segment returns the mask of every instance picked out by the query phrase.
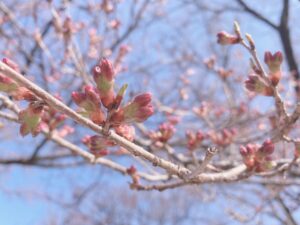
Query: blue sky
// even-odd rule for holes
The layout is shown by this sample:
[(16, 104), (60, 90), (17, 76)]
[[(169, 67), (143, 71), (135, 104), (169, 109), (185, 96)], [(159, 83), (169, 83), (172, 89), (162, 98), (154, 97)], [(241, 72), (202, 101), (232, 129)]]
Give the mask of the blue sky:
[[(97, 180), (101, 181), (109, 187), (115, 187), (124, 186), (124, 190), (128, 190), (127, 182), (131, 179), (115, 174), (111, 174), (107, 171), (99, 166), (85, 166), (77, 168), (59, 169), (47, 169), (18, 166), (0, 166), (0, 225), (38, 225), (51, 215), (56, 218), (62, 217), (64, 208), (55, 203), (56, 200), (71, 200), (73, 187), (80, 188), (85, 187)], [(179, 34), (173, 31), (185, 18), (187, 22), (194, 20), (194, 17), (186, 18), (186, 12), (192, 12), (192, 9), (180, 10), (176, 11), (180, 1), (169, 1), (164, 10), (175, 10), (167, 20), (162, 20), (150, 26), (146, 31), (138, 32), (127, 41), (133, 45), (141, 40), (144, 40), (141, 46), (137, 45), (128, 63), (135, 63), (141, 60), (141, 66), (157, 61), (158, 57), (169, 61), (169, 55), (162, 55), (160, 50), (156, 47), (162, 40), (164, 46), (185, 45), (189, 44), (183, 40), (174, 38)], [(243, 31), (250, 32), (256, 41), (260, 56), (263, 56), (263, 51), (268, 50), (275, 51), (281, 49), (278, 37), (268, 27), (264, 26), (252, 17), (245, 15), (228, 13), (224, 16), (229, 23), (220, 24), (220, 29), (231, 31), (233, 20), (239, 20)], [(4, 138), (0, 145), (0, 151), (5, 155), (10, 155), (19, 154), (21, 150), (23, 156), (31, 152), (32, 148), (42, 138), (34, 139), (30, 137), (20, 138), (16, 132), (8, 139), (5, 132), (0, 135)], [(202, 201), (196, 202), (193, 210), (193, 214), (203, 216), (207, 214), (212, 214), (211, 218), (218, 217), (226, 217), (226, 213), (224, 209), (227, 205), (226, 199), (221, 196), (217, 201), (209, 202)], [(204, 28), (194, 24), (187, 26), (184, 32), (190, 32), (189, 42), (194, 44), (195, 49), (200, 50), (205, 47), (207, 39), (216, 37), (206, 36)], [(161, 68), (159, 65), (152, 70), (157, 70), (157, 75), (150, 81), (153, 83), (158, 83), (162, 81), (161, 75), (167, 82), (174, 71), (169, 68)], [(135, 82), (142, 82), (143, 78), (135, 74), (133, 79), (127, 73), (123, 79), (131, 85), (132, 90), (140, 88), (135, 86)], [(281, 6), (275, 4), (270, 7), (263, 8), (268, 16), (273, 17)], [(294, 19), (300, 6), (296, 0), (293, 1), (292, 18)], [(255, 101), (254, 105), (259, 104), (269, 105), (272, 103), (263, 97)], [(173, 27), (169, 27), (168, 20), (178, 20), (178, 24)], [(45, 197), (45, 192), (54, 198), (54, 202), (48, 201)], [(54, 145), (48, 144), (46, 151), (51, 151), (56, 148)], [(71, 15), (75, 17), (81, 17), (74, 11), (70, 10)], [(211, 54), (200, 51), (203, 58)], [(134, 195), (146, 195), (148, 193), (134, 193)], [(201, 20), (201, 15), (195, 15), (195, 18)], [(229, 188), (240, 188), (239, 184)], [(223, 185), (221, 189), (226, 189), (227, 185)], [(229, 219), (230, 223), (234, 225), (234, 221)], [(260, 7), (254, 4), (253, 6), (259, 9)], [(232, 64), (239, 64), (239, 62), (232, 62)], [(17, 132), (18, 126), (13, 128)], [(270, 6), (270, 1), (265, 4)], [(185, 193), (180, 193), (183, 197)], [(252, 200), (255, 198), (248, 196)], [(292, 31), (296, 34), (297, 31)], [(234, 50), (237, 51), (236, 46)]]

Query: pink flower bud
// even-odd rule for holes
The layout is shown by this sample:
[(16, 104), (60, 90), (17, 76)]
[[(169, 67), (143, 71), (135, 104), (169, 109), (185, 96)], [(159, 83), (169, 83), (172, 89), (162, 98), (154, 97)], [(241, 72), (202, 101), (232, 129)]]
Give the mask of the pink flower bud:
[(201, 131), (197, 131), (196, 133), (192, 131), (188, 130), (187, 132), (186, 130), (187, 145), (188, 149), (192, 151), (196, 149), (196, 148), (200, 146), (205, 137), (205, 136)]
[(11, 93), (14, 99), (18, 101), (23, 100), (30, 101), (30, 102), (38, 100), (37, 99), (37, 97), (30, 91), (26, 88), (24, 87), (18, 87), (15, 91)]
[(87, 136), (82, 139), (82, 141), (90, 150), (94, 155), (99, 156), (103, 156), (108, 154), (107, 146), (108, 147), (110, 147), (115, 145), (115, 143), (114, 142), (103, 137), (98, 135), (93, 135), (95, 136)]
[(76, 104), (80, 107), (85, 109), (87, 111), (96, 111), (100, 106), (100, 100), (97, 93), (96, 92), (93, 87), (89, 86), (85, 86), (84, 89), (84, 93), (74, 92), (72, 92), (72, 98)]
[(249, 154), (249, 153), (246, 147), (242, 146), (240, 146), (240, 154), (244, 157), (248, 156)]
[(260, 149), (261, 152), (267, 155), (271, 155), (274, 151), (274, 145), (271, 140), (266, 140), (262, 145)]
[(137, 170), (133, 165), (131, 166), (128, 168), (127, 168), (126, 172), (130, 175), (132, 175), (136, 173), (137, 171)]
[(116, 133), (130, 141), (133, 141), (135, 136), (135, 130), (133, 126), (125, 125), (127, 124), (123, 124), (119, 126), (117, 126), (114, 128), (116, 132)]
[(4, 63), (14, 70), (18, 72), (20, 72), (18, 64), (11, 60), (7, 58), (3, 58), (2, 61)]
[(154, 109), (152, 105), (146, 105), (148, 106), (141, 107), (138, 109), (136, 114), (134, 118), (135, 118), (134, 120), (139, 123), (143, 122), (149, 118), (149, 117), (153, 115), (154, 111)]
[(246, 147), (248, 154), (252, 155), (256, 153), (257, 149), (257, 146), (256, 145), (248, 144), (247, 143)]
[(112, 64), (106, 59), (102, 59), (100, 63), (100, 65), (95, 66), (93, 70), (94, 79), (97, 85), (97, 88), (100, 94), (101, 101), (103, 105), (107, 108), (109, 108), (113, 103), (115, 95), (114, 90), (113, 91), (115, 73)]
[(266, 52), (265, 53), (264, 58), (264, 62), (268, 65), (269, 69), (273, 71), (279, 69), (283, 61), (283, 56), (281, 52), (279, 51), (275, 52), (277, 53), (272, 54), (272, 53), (268, 51)]
[(143, 93), (145, 94), (141, 94), (135, 97), (133, 101), (135, 103), (140, 107), (142, 107), (146, 106), (151, 102), (152, 98), (152, 97), (151, 93)]
[(104, 122), (105, 118), (103, 111), (101, 109), (99, 96), (97, 92), (93, 87), (89, 86), (85, 86), (84, 89), (85, 93), (73, 92), (72, 94), (72, 98), (75, 103), (84, 110), (80, 112), (84, 115), (85, 115), (90, 118), (93, 122), (97, 124), (101, 124)]
[(21, 135), (24, 136), (25, 136), (30, 133), (33, 135), (31, 136), (36, 136), (40, 131), (40, 126), (41, 118), (43, 111), (43, 106), (39, 105), (35, 105), (34, 103), (31, 103), (26, 109), (21, 111), (19, 114), (19, 120), (21, 124), (20, 131)]
[(137, 122), (142, 122), (149, 118), (154, 112), (153, 106), (151, 104), (151, 94), (147, 93), (136, 96), (133, 101), (126, 105), (125, 107), (121, 108), (112, 116), (111, 121), (114, 124), (128, 123)]
[(100, 61), (99, 65), (96, 65), (93, 69), (93, 73), (96, 84), (99, 79), (103, 79), (109, 82), (109, 81), (113, 81), (113, 80), (115, 76), (115, 72), (112, 65), (110, 61), (104, 58)]
[(274, 93), (271, 87), (266, 86), (259, 78), (259, 77), (253, 74), (250, 74), (245, 82), (245, 85), (246, 89), (252, 92), (254, 92), (258, 94), (261, 94), (267, 96), (273, 96), (273, 92)]
[(1, 74), (0, 75), (0, 91), (8, 93), (10, 93), (17, 90), (18, 86), (16, 82), (12, 79), (8, 77)]
[(269, 69), (269, 73), (270, 79), (273, 85), (276, 86), (277, 86), (281, 78), (281, 69), (280, 67), (283, 61), (283, 57), (281, 52), (279, 51), (272, 55), (272, 53), (270, 52), (265, 52), (264, 62), (268, 65)]
[(171, 139), (175, 132), (175, 128), (172, 124), (168, 123), (164, 123), (159, 126), (159, 130), (160, 134), (159, 141), (164, 143), (168, 141), (170, 139)]
[(222, 45), (226, 45), (235, 44), (239, 43), (241, 40), (238, 36), (230, 34), (224, 31), (217, 33), (217, 42)]

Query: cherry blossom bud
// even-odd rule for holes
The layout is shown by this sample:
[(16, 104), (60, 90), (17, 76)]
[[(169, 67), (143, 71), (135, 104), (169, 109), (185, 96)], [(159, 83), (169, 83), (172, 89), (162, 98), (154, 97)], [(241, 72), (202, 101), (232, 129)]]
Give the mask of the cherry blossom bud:
[(132, 175), (136, 173), (137, 171), (137, 169), (132, 165), (128, 168), (127, 168), (126, 172), (130, 175)]
[(62, 124), (62, 122), (68, 117), (64, 114), (58, 114), (60, 115), (56, 115), (47, 123), (50, 130), (54, 130), (56, 128), (60, 125)]
[(273, 153), (274, 151), (274, 145), (271, 140), (266, 140), (262, 145), (260, 149), (261, 152), (267, 155), (269, 155)]
[(257, 146), (252, 144), (247, 144), (246, 147), (248, 154), (252, 155), (255, 154), (257, 150)]
[(95, 136), (87, 136), (82, 139), (82, 141), (90, 150), (94, 155), (99, 156), (103, 156), (108, 154), (108, 152), (107, 148), (115, 145), (115, 143), (114, 142), (103, 137), (98, 135), (93, 135)]
[(245, 82), (245, 85), (246, 89), (252, 92), (254, 92), (258, 94), (261, 94), (267, 96), (273, 96), (273, 92), (274, 93), (271, 87), (266, 86), (260, 79), (259, 77), (253, 74), (250, 74)]
[(7, 58), (3, 58), (2, 61), (4, 63), (14, 70), (18, 72), (20, 72), (20, 70), (18, 64), (13, 61), (12, 60)]
[(217, 42), (222, 45), (226, 45), (235, 44), (239, 43), (241, 40), (238, 36), (230, 34), (224, 31), (217, 33)]
[(270, 52), (265, 52), (264, 60), (265, 62), (268, 66), (269, 70), (269, 74), (271, 81), (274, 86), (277, 86), (281, 78), (281, 68), (280, 68), (283, 61), (283, 57), (281, 52), (279, 51), (273, 54)]
[(253, 170), (256, 172), (262, 172), (272, 168), (273, 164), (272, 158), (271, 155), (274, 151), (274, 144), (270, 141), (272, 140), (266, 140), (261, 146), (250, 144), (246, 145), (246, 147), (242, 146), (240, 148), (240, 154), (242, 155), (244, 163), (247, 167), (249, 170)]
[(100, 64), (94, 67), (93, 72), (94, 81), (96, 82), (98, 91), (99, 91), (102, 104), (107, 108), (109, 108), (113, 103), (115, 94), (113, 89), (114, 83), (115, 72), (111, 63), (111, 62), (104, 58), (100, 62)]
[(244, 163), (250, 171), (251, 170), (252, 170), (256, 163), (254, 158), (252, 157), (247, 157), (245, 158), (244, 159)]
[(12, 92), (11, 94), (14, 99), (18, 101), (23, 100), (30, 101), (30, 102), (38, 100), (36, 96), (30, 91), (27, 88), (23, 87), (18, 87), (16, 91)]
[(116, 133), (130, 141), (133, 141), (135, 136), (135, 128), (133, 126), (125, 125), (127, 124), (123, 124), (119, 126), (117, 126), (114, 128), (116, 132)]
[(0, 91), (8, 93), (10, 93), (17, 90), (18, 86), (16, 82), (12, 79), (8, 77), (1, 74), (0, 75)]
[(253, 39), (251, 35), (246, 33), (245, 35), (247, 40), (248, 40), (249, 45), (252, 50), (256, 49), (255, 48), (255, 44)]
[(139, 107), (143, 107), (148, 105), (151, 101), (152, 100), (152, 96), (151, 93), (146, 93), (138, 95), (134, 98), (133, 103), (136, 103)]
[(85, 86), (84, 91), (84, 93), (74, 92), (72, 94), (72, 98), (77, 105), (83, 109), (80, 113), (90, 118), (94, 123), (99, 124), (103, 123), (105, 119), (104, 113), (103, 112), (100, 107), (100, 101), (99, 96), (96, 90), (91, 86)]
[(92, 86), (85, 86), (84, 89), (84, 93), (74, 92), (72, 94), (72, 98), (77, 105), (82, 108), (89, 112), (90, 111), (96, 111), (100, 106), (100, 100), (97, 93), (96, 92)]
[(168, 123), (164, 123), (159, 126), (159, 131), (161, 134), (160, 141), (162, 142), (166, 142), (170, 139), (171, 139), (175, 132), (175, 128), (172, 124)]
[(19, 120), (21, 124), (20, 131), (20, 132), (22, 136), (26, 136), (27, 134), (31, 133), (33, 137), (37, 135), (38, 134), (40, 130), (40, 126), (41, 118), (43, 111), (43, 106), (41, 105), (37, 105), (33, 103), (31, 103), (26, 109), (19, 112)]
[(244, 157), (248, 156), (249, 154), (249, 153), (246, 147), (242, 146), (240, 146), (240, 154)]
[(188, 130), (187, 132), (186, 130), (187, 146), (189, 150), (194, 150), (201, 145), (202, 141), (204, 140), (205, 136), (201, 131), (197, 131), (196, 133), (192, 131)]
[(268, 65), (269, 69), (273, 72), (279, 70), (281, 65), (283, 61), (283, 56), (281, 52), (279, 51), (275, 52), (277, 53), (272, 54), (272, 53), (268, 51), (266, 52), (265, 53), (264, 58), (264, 62)]
[(128, 104), (124, 107), (118, 110), (112, 117), (111, 122), (115, 124), (127, 123), (138, 122), (142, 122), (149, 118), (154, 112), (153, 106), (151, 104), (151, 98), (152, 98), (150, 93), (145, 93), (139, 95), (135, 97), (133, 101)]

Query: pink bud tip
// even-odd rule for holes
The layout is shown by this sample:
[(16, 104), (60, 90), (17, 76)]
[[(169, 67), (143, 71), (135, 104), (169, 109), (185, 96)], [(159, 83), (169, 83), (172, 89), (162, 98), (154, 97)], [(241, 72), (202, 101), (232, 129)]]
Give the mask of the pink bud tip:
[(240, 38), (234, 35), (228, 33), (224, 31), (217, 33), (217, 42), (222, 45), (225, 45), (236, 44), (240, 42)]
[(143, 93), (145, 94), (141, 94), (135, 97), (133, 101), (133, 102), (137, 103), (140, 107), (143, 107), (147, 105), (151, 102), (152, 98), (152, 97), (151, 93)]
[(106, 78), (106, 79), (112, 81), (115, 75), (115, 73), (111, 62), (105, 58), (103, 58), (100, 62), (100, 66), (101, 72)]
[(275, 149), (274, 145), (271, 140), (267, 140), (262, 144), (261, 149), (262, 152), (267, 154), (269, 155), (273, 153), (274, 151), (274, 147)]

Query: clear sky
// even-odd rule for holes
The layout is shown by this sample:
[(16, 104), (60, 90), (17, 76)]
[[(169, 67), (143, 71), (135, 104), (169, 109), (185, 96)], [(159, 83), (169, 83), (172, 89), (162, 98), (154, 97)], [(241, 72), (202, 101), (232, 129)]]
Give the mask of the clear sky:
[[(52, 216), (55, 218), (61, 218), (63, 212), (66, 208), (62, 205), (56, 204), (61, 200), (64, 202), (72, 198), (72, 190), (86, 187), (97, 179), (107, 186), (102, 189), (124, 186), (124, 190), (128, 191), (128, 186), (129, 178), (114, 174), (109, 173), (99, 166), (83, 166), (78, 168), (58, 169), (48, 169), (19, 166), (5, 166), (0, 166), (0, 225), (35, 225), (46, 224), (46, 219)], [(162, 57), (161, 52), (153, 51), (155, 45), (162, 41), (165, 47), (186, 43), (178, 43), (179, 39), (172, 39), (179, 33), (176, 33), (176, 22), (174, 27), (169, 27), (165, 20), (161, 20), (152, 25), (147, 29), (137, 33), (128, 40), (133, 46), (143, 38), (143, 46), (137, 45), (130, 57), (128, 63), (136, 62), (140, 60), (142, 65), (146, 65), (158, 57)], [(232, 30), (232, 22), (236, 19), (240, 20), (242, 30), (252, 34), (256, 41), (261, 57), (266, 49), (273, 51), (282, 49), (279, 43), (279, 40), (272, 30), (263, 25), (252, 17), (236, 13), (228, 12), (224, 17), (228, 23), (220, 24), (220, 28), (224, 25), (223, 29)], [(42, 138), (34, 139), (30, 137), (20, 138), (18, 134), (2, 132), (0, 147), (1, 156), (19, 154), (21, 150), (23, 155), (30, 153), (34, 145), (39, 142)], [(200, 216), (211, 214), (211, 218), (218, 217), (226, 217), (227, 213), (223, 210), (227, 205), (225, 198), (221, 197), (216, 201), (210, 202), (195, 200), (192, 215)], [(183, 29), (182, 32), (190, 32), (190, 41), (197, 50), (204, 48), (207, 42), (202, 40), (213, 38), (214, 40), (216, 36), (207, 36), (205, 29), (199, 25), (198, 28), (196, 23)], [(169, 20), (181, 22), (186, 18), (187, 13), (192, 11), (189, 9), (178, 10), (178, 5), (181, 5), (181, 1), (169, 1), (164, 9), (170, 14)], [(263, 8), (265, 15), (269, 16), (276, 21), (276, 13), (280, 8), (280, 4), (270, 4), (271, 1), (266, 1), (266, 7)], [(296, 14), (299, 10), (300, 5), (298, 1), (293, 0), (292, 14), (291, 18), (298, 21)], [(160, 70), (158, 74), (164, 74), (167, 80), (172, 72), (165, 68), (164, 70)], [(253, 104), (271, 104), (264, 99), (260, 99)], [(49, 144), (45, 147), (48, 152), (56, 148), (54, 145)], [(127, 82), (133, 85), (133, 90), (136, 79), (127, 78)], [(147, 197), (147, 193), (132, 193), (134, 195)], [(74, 10), (69, 12), (74, 18), (79, 17)], [(152, 82), (161, 81), (161, 78), (154, 77)], [(211, 54), (205, 53), (200, 56), (205, 58)], [(229, 188), (241, 188), (238, 184)], [(201, 20), (201, 15), (198, 15), (194, 17)], [(110, 191), (106, 194), (113, 196), (113, 192)], [(260, 6), (256, 6), (253, 2), (253, 6), (260, 10)], [(233, 220), (229, 220), (232, 225), (236, 224)], [(259, 3), (263, 1), (256, 0), (254, 2)], [(193, 21), (193, 15), (188, 18)], [(184, 198), (184, 192), (179, 194)], [(194, 224), (191, 221), (184, 224)], [(226, 185), (219, 188), (226, 189)], [(17, 125), (14, 130), (17, 131), (18, 127)], [(170, 191), (169, 193), (174, 193), (177, 191)], [(7, 0), (4, 3), (8, 3), (11, 1)], [(156, 195), (152, 195), (154, 200)], [(254, 197), (249, 197), (252, 201)], [(281, 2), (277, 0), (273, 2)]]

